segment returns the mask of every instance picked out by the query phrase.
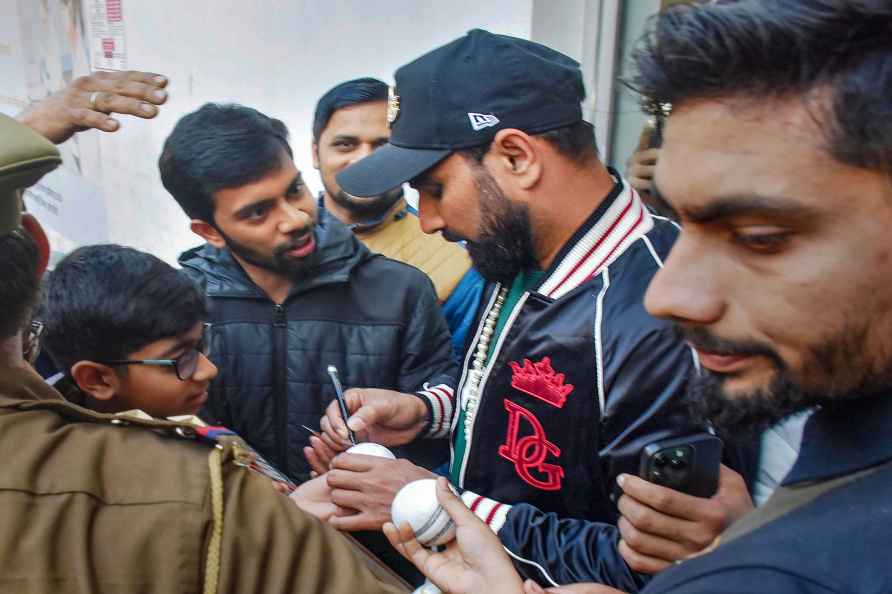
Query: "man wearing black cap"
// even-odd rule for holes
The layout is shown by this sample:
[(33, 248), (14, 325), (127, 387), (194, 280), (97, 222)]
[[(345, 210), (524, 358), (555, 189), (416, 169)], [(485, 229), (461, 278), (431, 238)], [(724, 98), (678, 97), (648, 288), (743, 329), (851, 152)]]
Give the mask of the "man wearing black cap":
[[(431, 395), (408, 408), (392, 393), (357, 390), (349, 395), (352, 414), (349, 425), (375, 441), (394, 443), (452, 433), (451, 482), (464, 489), (463, 500), (497, 532), (502, 542), (521, 555), (548, 555), (544, 561), (562, 582), (576, 569), (562, 557), (558, 517), (590, 519), (589, 531), (572, 538), (586, 538), (600, 551), (597, 566), (605, 581), (634, 590), (644, 579), (628, 569), (618, 553), (617, 507), (610, 496), (619, 472), (634, 472), (641, 447), (659, 439), (698, 430), (683, 416), (678, 396), (695, 361), (692, 353), (673, 332), (671, 325), (648, 316), (642, 303), (646, 285), (659, 268), (678, 232), (673, 223), (650, 214), (633, 189), (598, 160), (592, 127), (581, 118), (584, 89), (578, 64), (560, 53), (533, 42), (477, 30), (400, 68), (389, 100), (390, 142), (336, 176), (343, 190), (358, 196), (375, 195), (408, 180), (420, 193), (420, 223), (426, 232), (466, 241), (475, 266), (490, 281), (469, 340), (454, 400)], [(398, 464), (338, 456), (328, 477), (336, 505), (361, 511), (331, 520), (343, 529), (378, 527), (388, 518), (388, 490), (375, 487), (387, 476), (392, 491), (399, 487)], [(321, 424), (332, 442), (343, 448), (343, 425), (332, 408)], [(556, 539), (537, 541), (545, 533)]]
[[(647, 292), (646, 307), (654, 315), (673, 320), (700, 356), (701, 370), (689, 385), (696, 404), (722, 429), (739, 432), (764, 428), (790, 415), (811, 409), (797, 461), (768, 502), (723, 533), (715, 550), (660, 573), (647, 587), (646, 593), (705, 594), (807, 594), (892, 592), (889, 538), (892, 532), (892, 285), (889, 281), (892, 224), (892, 4), (886, 1), (814, 0), (737, 0), (695, 10), (673, 9), (655, 21), (638, 51), (636, 85), (651, 105), (672, 104), (653, 187), (679, 215), (685, 229)], [(433, 558), (409, 539), (405, 551), (451, 592), (519, 593), (520, 579), (497, 567), (501, 546), (442, 488), (441, 499), (459, 522), (459, 545), (449, 552), (464, 551), (464, 559)], [(589, 594), (617, 594), (612, 588), (588, 587)], [(568, 559), (591, 549), (563, 550)], [(510, 570), (510, 561), (502, 554), (501, 567)]]

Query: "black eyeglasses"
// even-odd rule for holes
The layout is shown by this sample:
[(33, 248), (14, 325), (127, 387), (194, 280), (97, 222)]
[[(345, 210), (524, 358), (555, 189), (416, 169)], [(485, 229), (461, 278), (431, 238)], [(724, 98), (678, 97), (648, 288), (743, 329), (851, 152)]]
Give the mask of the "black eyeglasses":
[(186, 381), (192, 378), (197, 368), (200, 355), (208, 355), (209, 351), (208, 340), (209, 336), (210, 324), (205, 324), (203, 334), (201, 338), (194, 348), (188, 350), (182, 355), (175, 359), (153, 359), (131, 360), (119, 360), (99, 361), (99, 363), (111, 366), (136, 365), (145, 365), (174, 367), (177, 377), (182, 381)]

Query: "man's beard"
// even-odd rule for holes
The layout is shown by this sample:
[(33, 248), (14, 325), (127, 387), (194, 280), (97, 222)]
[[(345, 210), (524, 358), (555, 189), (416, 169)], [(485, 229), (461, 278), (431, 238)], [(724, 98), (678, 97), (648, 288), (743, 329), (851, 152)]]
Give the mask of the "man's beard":
[(851, 400), (873, 396), (892, 387), (892, 361), (871, 365), (869, 356), (865, 351), (868, 333), (866, 325), (847, 324), (837, 334), (810, 348), (799, 377), (808, 378), (818, 387), (805, 387), (776, 352), (763, 343), (727, 341), (715, 337), (703, 328), (678, 328), (682, 338), (700, 350), (725, 354), (761, 355), (772, 363), (775, 373), (769, 385), (746, 393), (738, 392), (731, 396), (724, 393), (725, 382), (732, 376), (719, 374), (703, 369), (689, 379), (686, 398), (696, 420), (710, 422), (718, 433), (732, 438), (741, 434), (756, 434), (796, 413), (815, 408), (832, 409), (845, 406)]
[[(509, 283), (523, 270), (535, 268), (537, 264), (528, 208), (525, 204), (516, 204), (509, 200), (489, 173), (481, 164), (473, 163), (475, 185), (478, 191), (480, 207), (480, 230), (479, 237), (476, 241), (467, 240), (467, 249), (475, 268), (487, 280), (504, 284)], [(463, 239), (444, 230), (444, 237), (452, 241)]]
[(285, 243), (274, 248), (272, 255), (263, 254), (235, 240), (218, 230), (225, 240), (229, 250), (241, 259), (260, 268), (271, 271), (290, 278), (302, 276), (308, 270), (316, 265), (319, 259), (320, 248), (318, 241), (314, 250), (311, 254), (301, 258), (293, 258), (286, 255), (286, 253), (298, 247), (301, 243), (296, 240), (307, 236), (307, 233), (314, 235), (315, 241), (315, 224), (311, 224), (308, 230), (303, 230), (294, 236)]
[(403, 196), (402, 187), (396, 188), (378, 196), (367, 198), (358, 198), (346, 193), (340, 187), (335, 193), (326, 187), (326, 192), (334, 202), (350, 213), (357, 221), (373, 221), (381, 217), (395, 205)]

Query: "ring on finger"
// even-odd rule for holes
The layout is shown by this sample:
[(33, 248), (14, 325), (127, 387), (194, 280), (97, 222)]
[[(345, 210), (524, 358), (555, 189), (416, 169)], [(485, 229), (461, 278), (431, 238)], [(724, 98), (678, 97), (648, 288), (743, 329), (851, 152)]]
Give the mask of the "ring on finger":
[(89, 103), (91, 108), (96, 111), (103, 111), (99, 108), (97, 99), (101, 93), (100, 91), (93, 91), (89, 96)]

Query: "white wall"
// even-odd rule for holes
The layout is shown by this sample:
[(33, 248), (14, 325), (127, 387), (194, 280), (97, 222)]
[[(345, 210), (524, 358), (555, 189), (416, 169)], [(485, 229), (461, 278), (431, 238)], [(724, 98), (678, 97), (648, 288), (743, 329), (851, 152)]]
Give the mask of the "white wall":
[[(188, 0), (123, 0), (129, 68), (162, 72), (170, 77), (170, 100), (156, 120), (149, 122), (127, 120), (117, 134), (86, 133), (78, 148), (84, 175), (104, 204), (104, 221), (96, 220), (94, 232), (108, 241), (130, 245), (174, 261), (179, 252), (199, 241), (188, 231), (186, 218), (160, 184), (156, 163), (163, 142), (179, 117), (208, 101), (239, 101), (285, 121), (291, 131), (296, 160), (314, 190), (322, 188), (310, 160), (311, 117), (317, 98), (339, 81), (369, 74), (391, 82), (393, 71), (403, 63), (475, 27), (530, 38), (533, 18), (532, 0), (428, 0)], [(19, 32), (10, 23), (16, 21), (18, 2), (60, 2), (56, 0), (0, 0), (0, 111), (16, 112), (24, 100), (24, 69)]]
[(605, 4), (602, 0), (533, 0), (533, 14), (531, 39), (556, 49), (577, 60), (580, 64), (587, 94), (583, 106), (583, 117), (595, 125), (600, 154), (605, 155), (605, 139), (608, 135), (609, 120), (599, 116), (609, 108), (612, 90), (612, 82), (609, 86), (606, 94), (603, 88), (599, 68), (607, 68), (609, 76), (612, 72), (613, 55), (608, 56), (606, 61), (601, 57), (599, 45), (606, 43), (612, 47), (616, 35), (608, 28), (614, 26), (609, 20), (604, 18)]

